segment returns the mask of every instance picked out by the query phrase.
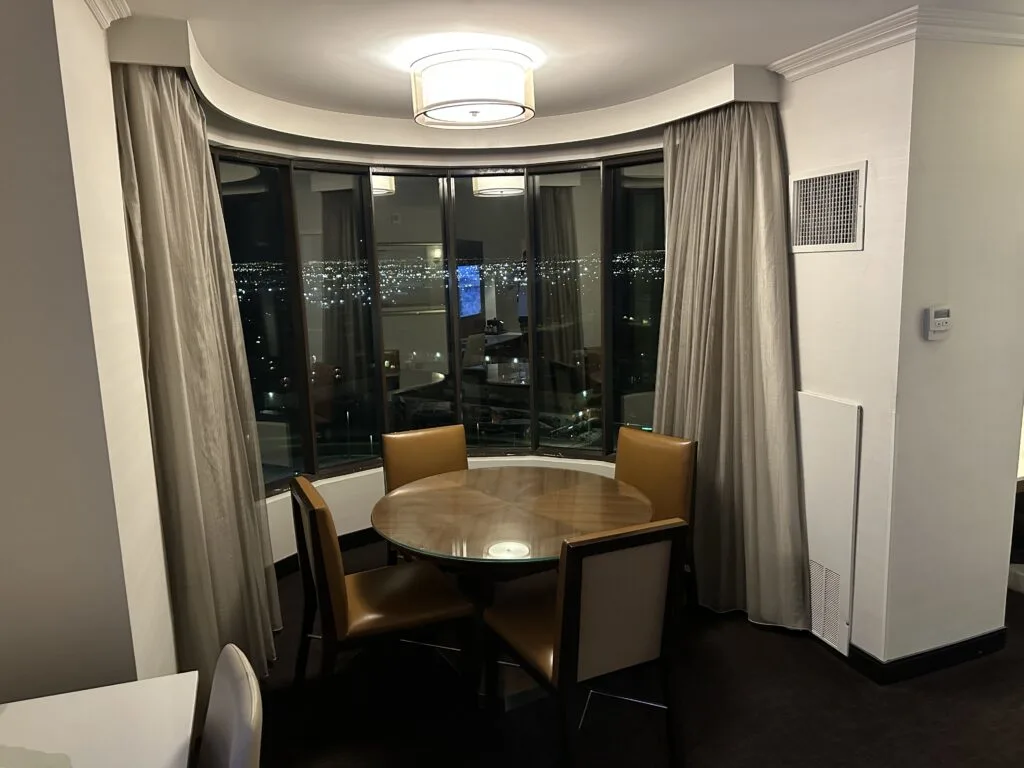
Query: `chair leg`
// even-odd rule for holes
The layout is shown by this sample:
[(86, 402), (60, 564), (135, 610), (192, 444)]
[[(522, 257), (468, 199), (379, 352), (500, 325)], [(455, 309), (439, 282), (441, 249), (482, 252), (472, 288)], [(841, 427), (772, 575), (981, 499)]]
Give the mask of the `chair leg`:
[(483, 666), (483, 694), (485, 707), (488, 711), (496, 712), (505, 709), (500, 699), (499, 680), (500, 672), (499, 661), (500, 647), (493, 634), (485, 628), (485, 632), (483, 636), (482, 662)]
[(479, 652), (476, 634), (475, 617), (470, 617), (459, 622), (457, 626), (457, 635), (460, 648), (459, 661), (459, 673), (471, 702), (475, 705), (480, 678), (479, 657)]
[(300, 685), (305, 681), (310, 647), (316, 612), (316, 603), (308, 599), (304, 605), (296, 666), (293, 684)]
[(581, 701), (580, 690), (578, 686), (570, 686), (566, 689), (558, 691), (558, 698), (560, 714), (561, 748), (562, 749), (561, 764), (567, 768), (573, 768), (576, 764), (576, 753), (579, 736), (581, 709), (580, 703)]
[(321, 679), (327, 680), (333, 672), (339, 648), (338, 640), (324, 637), (322, 644)]
[(683, 737), (674, 718), (677, 713), (675, 705), (675, 694), (671, 674), (672, 665), (670, 658), (663, 655), (660, 664), (660, 669), (665, 707), (665, 714), (668, 755), (668, 761), (670, 768), (680, 768), (684, 767)]

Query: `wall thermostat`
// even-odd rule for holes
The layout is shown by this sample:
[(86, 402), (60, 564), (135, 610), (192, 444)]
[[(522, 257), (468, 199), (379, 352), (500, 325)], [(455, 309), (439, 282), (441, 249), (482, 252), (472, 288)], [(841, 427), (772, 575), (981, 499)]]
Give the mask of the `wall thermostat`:
[(936, 306), (925, 309), (924, 327), (926, 338), (930, 341), (944, 339), (952, 327), (951, 309), (947, 306)]

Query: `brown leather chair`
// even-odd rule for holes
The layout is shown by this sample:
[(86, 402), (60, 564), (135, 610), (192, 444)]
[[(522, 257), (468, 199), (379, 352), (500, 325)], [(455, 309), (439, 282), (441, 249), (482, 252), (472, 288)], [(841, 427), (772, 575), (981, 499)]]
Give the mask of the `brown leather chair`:
[(618, 433), (615, 469), (615, 478), (640, 490), (651, 502), (654, 510), (652, 520), (658, 520), (677, 517), (687, 522), (689, 526), (684, 547), (684, 569), (688, 604), (696, 607), (698, 599), (693, 552), (692, 528), (694, 521), (695, 476), (698, 444), (694, 441), (622, 426)]
[(384, 471), (386, 491), (391, 491), (419, 479), (448, 472), (468, 469), (465, 429), (463, 425), (447, 426), (385, 434), (382, 438)]
[(651, 501), (654, 511), (652, 519), (657, 520), (678, 517), (690, 524), (692, 515), (697, 446), (695, 441), (624, 427), (619, 429), (615, 467), (615, 479), (633, 486), (639, 490)]
[(418, 562), (345, 575), (336, 529), (329, 509), (319, 493), (305, 476), (291, 480), (293, 520), (304, 595), (304, 604), (300, 643), (295, 676), (295, 682), (304, 681), (315, 616), (319, 611), (323, 646), (322, 676), (332, 672), (337, 654), (343, 644), (352, 644), (361, 640), (470, 616), (474, 607), (461, 596), (453, 582), (428, 562)]
[[(687, 524), (678, 517), (570, 539), (562, 544), (556, 591), (531, 586), (518, 590), (514, 582), (498, 595), (493, 605), (484, 612), (485, 623), (540, 684), (554, 693), (559, 699), (566, 756), (571, 763), (575, 735), (581, 724), (581, 708), (585, 707), (584, 684), (616, 671), (663, 658), (663, 651), (669, 648), (676, 621), (668, 609), (680, 600), (675, 584), (681, 568), (681, 540)], [(661, 675), (666, 684), (666, 707), (670, 697), (667, 668)], [(493, 664), (487, 675), (489, 685), (496, 678)]]
[[(465, 429), (463, 425), (437, 427), (384, 434), (382, 438), (384, 475), (386, 493), (407, 484), (423, 478), (448, 472), (468, 469)], [(391, 544), (387, 545), (387, 562), (394, 565), (398, 559), (398, 553)]]

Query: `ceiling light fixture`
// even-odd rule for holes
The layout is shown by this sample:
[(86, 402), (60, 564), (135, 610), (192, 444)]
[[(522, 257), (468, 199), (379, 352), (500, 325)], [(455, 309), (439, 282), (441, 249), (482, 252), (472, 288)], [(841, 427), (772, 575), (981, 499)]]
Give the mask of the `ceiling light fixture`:
[(462, 129), (506, 126), (530, 120), (535, 114), (533, 77), (534, 61), (526, 54), (511, 50), (481, 48), (449, 51), (425, 56), (414, 62), (411, 68), (414, 114), (417, 123), (431, 127)]
[(472, 178), (472, 192), (475, 197), (501, 197), (523, 195), (525, 191), (525, 176), (481, 176)]
[(396, 191), (396, 182), (394, 176), (373, 174), (371, 177), (371, 188), (373, 196), (387, 196), (394, 195)]

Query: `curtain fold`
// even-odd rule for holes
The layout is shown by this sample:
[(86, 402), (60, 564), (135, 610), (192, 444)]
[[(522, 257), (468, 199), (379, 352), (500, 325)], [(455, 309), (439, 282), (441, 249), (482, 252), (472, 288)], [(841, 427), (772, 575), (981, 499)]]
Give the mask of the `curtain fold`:
[(342, 384), (349, 389), (353, 381), (361, 379), (365, 374), (365, 361), (361, 358), (358, 341), (369, 337), (365, 307), (365, 274), (360, 263), (358, 236), (356, 221), (357, 213), (354, 190), (335, 190), (322, 193), (322, 256), (325, 264), (333, 263), (341, 267), (343, 277), (340, 303), (324, 310), (324, 362), (342, 369)]
[(126, 218), (154, 446), (164, 539), (179, 669), (199, 669), (203, 686), (209, 686), (220, 648), (231, 641), (243, 649), (258, 674), (265, 676), (275, 654), (273, 632), (281, 623), (269, 533), (256, 426), (231, 262), (203, 113), (195, 96), (179, 69), (115, 64), (112, 71)]
[(784, 172), (777, 106), (740, 103), (667, 126), (664, 138), (667, 252), (655, 399), (654, 430), (699, 441), (695, 530), (695, 561), (701, 602), (716, 611), (745, 610), (752, 621), (800, 629), (809, 627), (809, 597), (806, 528), (799, 499)]
[(543, 327), (540, 332), (540, 352), (545, 361), (575, 366), (577, 354), (583, 355), (582, 320), (579, 293), (579, 257), (572, 187), (541, 186), (539, 198), (538, 223), (540, 251), (539, 268), (540, 316)]

